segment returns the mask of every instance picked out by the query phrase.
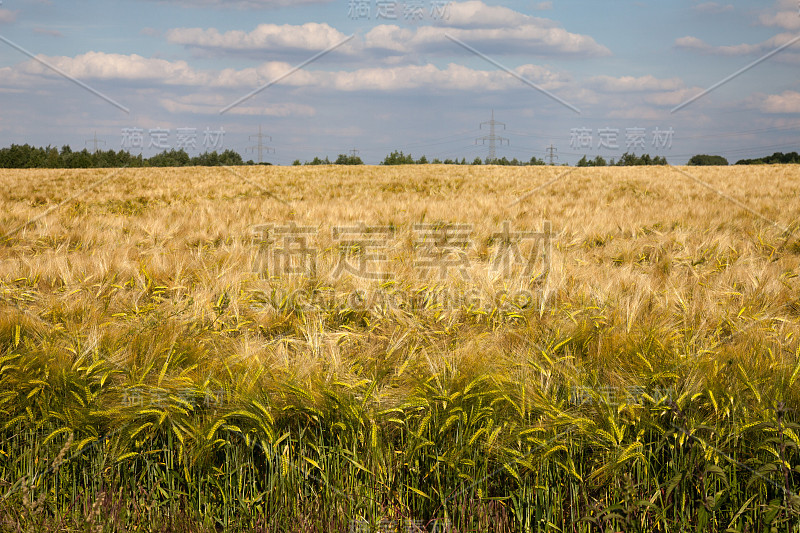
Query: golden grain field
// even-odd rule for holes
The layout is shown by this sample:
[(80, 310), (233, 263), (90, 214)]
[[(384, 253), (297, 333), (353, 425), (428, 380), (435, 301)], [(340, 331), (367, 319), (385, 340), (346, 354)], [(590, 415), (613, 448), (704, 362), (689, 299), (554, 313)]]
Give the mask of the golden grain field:
[(800, 368), (800, 169), (795, 166), (572, 168), (425, 165), (388, 167), (256, 167), (94, 170), (0, 170), (0, 509), (2, 529), (50, 527), (181, 530), (349, 531), (400, 530), (411, 523), (426, 530), (563, 531), (790, 530), (798, 524)]

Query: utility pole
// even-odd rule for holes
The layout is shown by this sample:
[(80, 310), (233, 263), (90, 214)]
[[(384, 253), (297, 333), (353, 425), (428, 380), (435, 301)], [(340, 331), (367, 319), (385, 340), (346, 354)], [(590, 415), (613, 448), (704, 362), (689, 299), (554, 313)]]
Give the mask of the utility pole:
[(549, 165), (552, 166), (554, 165), (554, 160), (558, 159), (557, 152), (557, 148), (556, 148), (551, 144), (547, 149), (548, 156), (549, 160)]
[(496, 126), (501, 126), (505, 129), (505, 124), (494, 120), (494, 113), (492, 109), (491, 120), (480, 124), (480, 129), (482, 129), (484, 125), (489, 125), (489, 135), (478, 138), (475, 140), (476, 145), (480, 140), (485, 146), (487, 140), (489, 143), (489, 155), (488, 159), (493, 162), (496, 158), (496, 143), (499, 141), (501, 145), (504, 142), (510, 145), (509, 140), (506, 138), (496, 135)]
[(98, 145), (101, 144), (106, 145), (105, 141), (99, 140), (98, 139), (95, 131), (93, 139), (89, 140), (88, 140), (84, 143), (87, 144), (91, 142), (93, 145), (93, 153), (97, 153), (98, 149)]
[(355, 149), (350, 150), (350, 153), (353, 158), (357, 157), (360, 152), (360, 151), (354, 148)]
[(273, 140), (271, 136), (262, 134), (261, 124), (259, 127), (259, 131), (257, 135), (253, 135), (249, 136), (249, 140), (257, 140), (257, 144), (248, 148), (247, 150), (252, 151), (257, 150), (258, 156), (258, 160), (259, 164), (263, 162), (263, 153), (265, 149), (268, 153), (270, 152), (275, 153), (275, 149), (264, 145), (263, 138), (268, 138), (270, 142)]

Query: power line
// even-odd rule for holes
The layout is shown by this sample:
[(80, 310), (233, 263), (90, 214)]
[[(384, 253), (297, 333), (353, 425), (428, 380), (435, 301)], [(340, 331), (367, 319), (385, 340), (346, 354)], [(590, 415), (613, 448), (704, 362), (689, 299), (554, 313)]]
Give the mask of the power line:
[(101, 144), (106, 145), (105, 141), (101, 140), (98, 140), (96, 132), (96, 130), (93, 137), (93, 139), (85, 141), (85, 145), (91, 142), (93, 146), (93, 153), (97, 153), (98, 151), (98, 145)]
[(554, 160), (558, 159), (558, 156), (556, 154), (558, 150), (551, 144), (546, 150), (548, 155), (547, 156), (549, 160), (549, 165), (553, 166), (554, 164)]
[(526, 133), (522, 132), (514, 131), (508, 131), (508, 133), (515, 136), (524, 137), (528, 137), (540, 139), (559, 140), (567, 141), (572, 138), (569, 136), (557, 136), (549, 134)]
[(480, 124), (480, 129), (482, 129), (483, 125), (489, 125), (490, 132), (488, 136), (484, 136), (476, 139), (475, 143), (481, 140), (484, 145), (488, 139), (489, 143), (489, 155), (488, 159), (493, 162), (496, 158), (496, 143), (499, 141), (501, 145), (505, 142), (510, 145), (509, 139), (496, 135), (496, 126), (501, 125), (505, 130), (506, 124), (496, 121), (495, 122), (493, 109), (492, 111), (491, 120)]
[(251, 141), (255, 138), (257, 141), (257, 145), (252, 146), (246, 149), (249, 151), (257, 150), (258, 156), (258, 162), (261, 163), (263, 162), (263, 151), (266, 150), (268, 154), (271, 150), (273, 154), (275, 152), (274, 148), (269, 147), (265, 146), (263, 142), (264, 138), (269, 138), (270, 143), (272, 140), (271, 136), (262, 134), (261, 124), (259, 127), (259, 131), (257, 135), (252, 135), (248, 137)]

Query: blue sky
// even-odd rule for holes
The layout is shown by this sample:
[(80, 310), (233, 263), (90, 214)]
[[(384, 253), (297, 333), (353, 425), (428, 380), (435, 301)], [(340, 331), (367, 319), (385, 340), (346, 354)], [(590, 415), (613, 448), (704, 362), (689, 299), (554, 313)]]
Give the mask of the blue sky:
[[(559, 162), (573, 164), (583, 155), (617, 158), (626, 151), (648, 152), (680, 165), (695, 153), (718, 153), (732, 160), (800, 149), (800, 41), (678, 111), (677, 106), (800, 35), (799, 0), (709, 2), (694, 0), (663, 2), (605, 2), (572, 0), (495, 2), (474, 0), (446, 3), (438, 0), (370, 1), (270, 0), (141, 0), (56, 2), (4, 0), (0, 9), (0, 64), (0, 146), (23, 143), (83, 148), (96, 133), (105, 148), (141, 150), (129, 132), (140, 131), (144, 154), (184, 145), (194, 155), (209, 147), (238, 150), (247, 159), (257, 159), (250, 136), (261, 130), (272, 138), (263, 159), (280, 165), (357, 150), (366, 163), (376, 163), (394, 149), (431, 159), (487, 157), (488, 146), (475, 141), (489, 132), (478, 125), (488, 120), (493, 109), (507, 143), (498, 144), (498, 157), (541, 158), (550, 144), (558, 149)], [(281, 77), (280, 81), (222, 114), (221, 110), (256, 89)], [(295, 66), (352, 36), (349, 41), (287, 76)], [(31, 59), (13, 45), (34, 54), (40, 61)], [(206, 132), (225, 132), (223, 136), (207, 137)]]

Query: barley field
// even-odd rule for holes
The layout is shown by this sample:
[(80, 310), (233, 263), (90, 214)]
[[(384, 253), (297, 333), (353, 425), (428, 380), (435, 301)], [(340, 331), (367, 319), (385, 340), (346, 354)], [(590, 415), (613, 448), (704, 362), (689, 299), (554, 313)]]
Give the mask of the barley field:
[(676, 168), (455, 167), (429, 165), (400, 167), (271, 167), (0, 171), (0, 529), (7, 531), (527, 531), (800, 531), (800, 470), (800, 169), (795, 166)]

